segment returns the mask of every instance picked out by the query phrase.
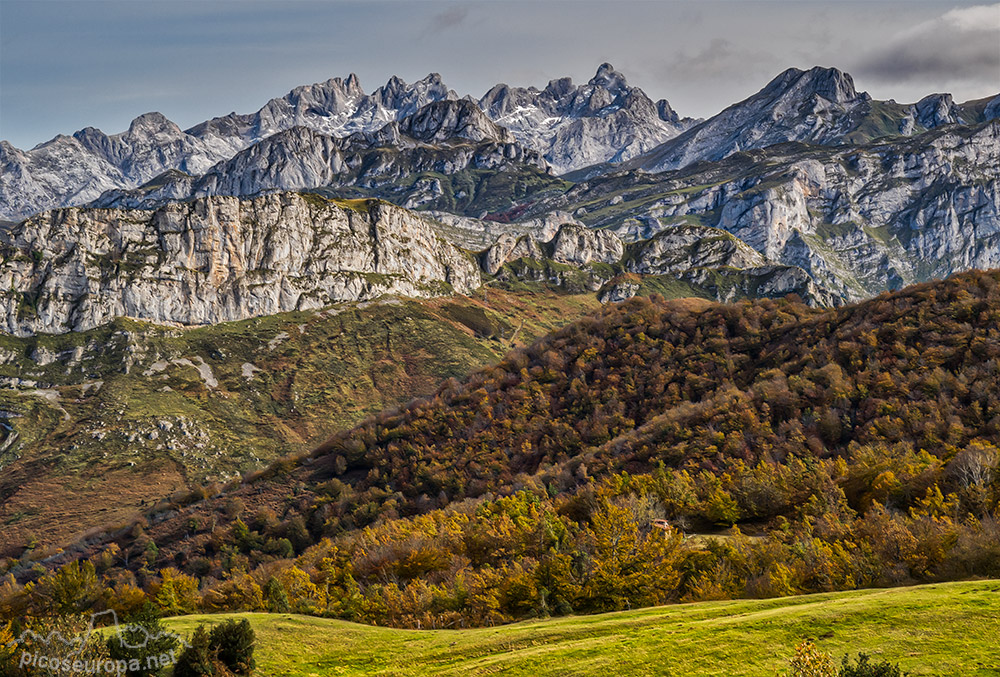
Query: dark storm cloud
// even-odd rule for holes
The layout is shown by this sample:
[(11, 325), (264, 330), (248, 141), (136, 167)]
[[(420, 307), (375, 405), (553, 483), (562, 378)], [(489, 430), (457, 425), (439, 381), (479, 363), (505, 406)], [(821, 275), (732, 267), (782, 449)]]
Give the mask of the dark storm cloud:
[(885, 45), (876, 49), (861, 60), (856, 69), (858, 75), (885, 82), (908, 82), (928, 80), (992, 80), (1000, 90), (1000, 4), (951, 10), (938, 18), (921, 24), (894, 37)]
[(781, 66), (782, 62), (772, 53), (764, 50), (735, 45), (731, 40), (716, 38), (699, 50), (691, 51), (678, 50), (664, 69), (674, 77), (705, 78), (716, 79), (739, 75), (742, 78), (746, 73), (746, 69), (750, 68), (758, 73), (771, 73)]
[(463, 6), (456, 6), (435, 14), (431, 17), (428, 32), (439, 32), (444, 30), (461, 26), (465, 21), (468, 15), (468, 8)]

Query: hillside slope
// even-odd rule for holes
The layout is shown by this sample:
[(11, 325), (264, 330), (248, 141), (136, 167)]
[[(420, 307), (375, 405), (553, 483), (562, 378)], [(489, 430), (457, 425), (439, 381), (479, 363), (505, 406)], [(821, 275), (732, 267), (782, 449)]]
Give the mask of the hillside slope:
[[(135, 524), (111, 525), (45, 563), (52, 567), (74, 559), (93, 559), (111, 577), (138, 575), (153, 592), (159, 584), (149, 571), (174, 567), (166, 576), (192, 575), (186, 609), (260, 610), (266, 603), (238, 590), (288, 585), (288, 604), (299, 611), (406, 627), (438, 623), (494, 624), (548, 613), (599, 612), (675, 601), (783, 595), (998, 575), (1000, 544), (1000, 378), (1000, 271), (967, 273), (838, 309), (814, 309), (787, 299), (716, 304), (700, 299), (631, 299), (583, 318), (461, 381), (449, 379), (430, 397), (374, 415), (309, 452), (287, 457), (241, 482), (162, 499)], [(21, 581), (39, 578), (29, 564), (51, 552), (43, 549), (6, 564)], [(723, 539), (701, 539), (735, 524)]]
[(372, 303), (346, 304), (308, 312), (289, 313), (184, 331), (125, 319), (87, 332), (20, 338), (0, 335), (0, 436), (0, 552), (18, 551), (29, 539), (55, 543), (94, 526), (129, 521), (139, 509), (164, 496), (212, 481), (226, 481), (289, 453), (309, 449), (334, 432), (355, 424), (367, 415), (433, 392), (443, 378), (458, 377), (497, 360), (511, 347), (527, 342), (598, 306), (594, 295), (516, 294), (489, 289), (487, 296), (421, 300), (388, 298)]
[[(757, 677), (785, 674), (796, 645), (805, 638), (814, 638), (820, 650), (833, 654), (838, 664), (842, 656), (865, 650), (877, 660), (897, 663), (911, 675), (996, 675), (1000, 666), (992, 639), (1000, 629), (997, 613), (1000, 586), (995, 580), (807, 596), (764, 601), (708, 602), (592, 616), (532, 621), (503, 627), (472, 630), (395, 630), (300, 616), (269, 614), (241, 614), (234, 617), (249, 619), (258, 637), (258, 667), (272, 677), (298, 677), (336, 675), (506, 675), (591, 675), (611, 671), (620, 675), (707, 675)], [(169, 628), (187, 635), (201, 622), (218, 622), (231, 616), (176, 617), (165, 622)]]

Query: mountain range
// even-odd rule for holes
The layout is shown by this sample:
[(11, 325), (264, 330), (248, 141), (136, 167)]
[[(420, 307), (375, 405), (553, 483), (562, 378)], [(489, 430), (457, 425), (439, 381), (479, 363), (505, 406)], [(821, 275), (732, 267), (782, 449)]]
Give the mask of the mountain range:
[[(313, 188), (330, 184), (342, 170), (329, 147), (370, 151), (380, 148), (413, 148), (412, 139), (425, 144), (443, 140), (445, 135), (521, 146), (509, 152), (508, 161), (528, 155), (528, 162), (556, 175), (624, 168), (664, 171), (790, 140), (835, 146), (889, 136), (912, 135), (947, 124), (973, 124), (1000, 116), (1000, 97), (956, 105), (949, 95), (933, 94), (910, 106), (876, 100), (855, 90), (851, 76), (831, 68), (784, 71), (758, 93), (704, 121), (681, 118), (665, 99), (655, 102), (606, 63), (586, 85), (576, 86), (567, 78), (552, 80), (543, 90), (496, 85), (477, 101), (448, 89), (436, 73), (410, 85), (394, 77), (370, 94), (364, 93), (356, 76), (299, 87), (248, 115), (232, 113), (183, 130), (157, 112), (137, 117), (126, 132), (109, 136), (90, 126), (70, 136), (61, 135), (26, 152), (0, 141), (0, 219), (15, 220), (47, 208), (86, 204), (108, 191), (171, 183), (172, 189), (162, 199), (208, 193), (248, 194), (274, 188)], [(326, 171), (310, 172), (299, 166), (271, 171), (282, 175), (236, 181), (230, 175), (245, 169), (238, 156), (259, 144), (265, 145), (249, 152), (250, 157), (296, 155), (306, 135), (305, 129), (317, 133), (314, 151), (321, 153)], [(440, 123), (463, 118), (472, 135)], [(473, 106), (486, 114), (479, 119), (470, 112)]]
[[(156, 112), (139, 117), (124, 134), (109, 136), (91, 127), (24, 151), (0, 145), (0, 202), (4, 219), (19, 218), (49, 206), (73, 210), (46, 212), (1, 230), (7, 330), (19, 334), (93, 327), (119, 316), (197, 325), (365, 298), (388, 292), (423, 295), (475, 289), (485, 281), (543, 283), (596, 292), (605, 300), (621, 299), (657, 284), (717, 300), (796, 293), (812, 304), (835, 305), (966, 269), (997, 266), (1000, 225), (1000, 96), (961, 104), (939, 93), (911, 105), (876, 100), (856, 90), (851, 76), (834, 68), (786, 69), (756, 94), (703, 121), (681, 118), (664, 99), (655, 103), (606, 63), (585, 86), (557, 78), (541, 90), (496, 85), (482, 99), (460, 98), (434, 74), (410, 85), (396, 78), (367, 95), (355, 76), (297, 88), (252, 114), (218, 117), (184, 131)], [(325, 198), (365, 213), (372, 230), (354, 244), (318, 245), (315, 214), (304, 207), (324, 203)], [(384, 239), (367, 207), (382, 199), (428, 215), (395, 217), (392, 237), (406, 237), (410, 225), (424, 233), (390, 271), (376, 255)], [(273, 233), (303, 233), (324, 255), (298, 269), (272, 265), (284, 254)], [(311, 191), (322, 195), (318, 203), (283, 197), (260, 219), (257, 202), (212, 201), (212, 196), (250, 198), (275, 191)], [(456, 247), (442, 270), (426, 278), (422, 261), (440, 261), (439, 236)], [(180, 300), (190, 293), (215, 301), (195, 312)], [(200, 252), (170, 243), (165, 230), (202, 245)], [(565, 254), (569, 226), (578, 227), (571, 256)], [(342, 285), (312, 277), (323, 271), (342, 277)], [(403, 275), (390, 284), (371, 282), (373, 275)], [(234, 246), (242, 253), (218, 259), (218, 252)], [(244, 289), (248, 272), (264, 276)], [(646, 254), (659, 249), (654, 265)]]

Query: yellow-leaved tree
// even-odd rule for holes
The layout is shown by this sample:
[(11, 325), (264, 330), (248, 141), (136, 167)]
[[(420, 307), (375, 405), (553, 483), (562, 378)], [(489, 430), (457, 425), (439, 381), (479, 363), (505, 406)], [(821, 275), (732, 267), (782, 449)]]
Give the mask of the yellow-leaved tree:
[(682, 536), (676, 529), (652, 527), (650, 518), (654, 513), (647, 499), (627, 499), (614, 502), (603, 500), (593, 516), (590, 531), (592, 549), (587, 581), (583, 588), (584, 606), (593, 611), (609, 611), (666, 603), (676, 592), (681, 577), (677, 567)]

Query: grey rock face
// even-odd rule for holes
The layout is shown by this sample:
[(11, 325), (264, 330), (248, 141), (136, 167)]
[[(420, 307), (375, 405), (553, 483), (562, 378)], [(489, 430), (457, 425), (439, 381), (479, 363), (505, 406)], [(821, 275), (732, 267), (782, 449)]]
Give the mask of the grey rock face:
[(649, 150), (693, 125), (696, 121), (679, 117), (664, 99), (655, 104), (640, 89), (629, 86), (624, 76), (608, 64), (603, 64), (587, 85), (575, 86), (569, 78), (553, 80), (542, 90), (497, 85), (484, 95), (478, 104), (495, 122), (511, 130), (520, 143), (541, 152), (556, 174), (561, 174), (598, 163), (627, 160)]
[(654, 275), (673, 274), (696, 268), (752, 268), (766, 265), (766, 259), (753, 249), (727, 232), (711, 228), (688, 225), (681, 225), (666, 229), (648, 240), (633, 245), (625, 267), (629, 272)]
[(275, 194), (244, 201), (229, 197), (211, 197), (164, 207), (156, 211), (82, 209), (72, 208), (45, 212), (0, 233), (6, 261), (0, 269), (6, 332), (20, 335), (88, 329), (122, 316), (162, 323), (193, 325), (222, 322), (292, 310), (318, 308), (340, 301), (369, 299), (386, 293), (420, 296), (471, 291), (480, 285), (479, 270), (471, 257), (438, 238), (430, 223), (403, 209), (374, 201), (348, 208), (295, 194)]
[(580, 226), (568, 224), (559, 228), (551, 243), (553, 260), (559, 263), (582, 265), (593, 263), (602, 263), (606, 264), (617, 263), (622, 257), (624, 253), (624, 244), (617, 236), (610, 232), (601, 230), (593, 230)]
[(439, 101), (458, 99), (458, 95), (444, 86), (438, 74), (432, 74), (410, 85), (394, 76), (387, 83), (369, 95), (363, 91), (356, 75), (352, 74), (347, 79), (333, 78), (325, 82), (297, 87), (283, 97), (271, 100), (256, 113), (248, 115), (232, 114), (205, 122), (190, 129), (189, 133), (207, 142), (211, 140), (228, 150), (222, 157), (230, 157), (242, 149), (267, 137), (294, 127), (305, 127), (328, 136), (348, 136), (352, 134), (374, 132), (391, 122), (400, 120), (414, 113), (423, 106)]
[(773, 264), (739, 270), (729, 270), (715, 271), (705, 268), (694, 269), (681, 273), (680, 278), (710, 292), (717, 301), (730, 302), (743, 298), (781, 298), (793, 293), (812, 306), (833, 306), (842, 304), (842, 299), (820, 288), (804, 270), (796, 266)]
[[(669, 228), (649, 239), (627, 245), (610, 231), (602, 230), (594, 231), (571, 223), (560, 227), (551, 240), (541, 243), (527, 235), (504, 234), (479, 256), (484, 272), (492, 276), (575, 285), (598, 292), (601, 302), (613, 302), (630, 298), (640, 291), (644, 276), (673, 278), (701, 294), (726, 303), (740, 298), (779, 297), (795, 293), (811, 305), (837, 305), (842, 302), (837, 296), (820, 288), (804, 270), (795, 266), (777, 264), (767, 259), (731, 234), (717, 229), (688, 225)], [(582, 273), (574, 278), (564, 269), (568, 266), (579, 269)], [(527, 261), (535, 261), (534, 265), (523, 264)]]
[(336, 77), (323, 83), (298, 87), (282, 98), (273, 99), (254, 114), (218, 117), (184, 131), (157, 112), (137, 117), (126, 132), (110, 136), (90, 126), (70, 136), (60, 136), (31, 150), (23, 152), (2, 141), (0, 148), (0, 219), (20, 219), (44, 209), (89, 203), (108, 190), (127, 190), (143, 184), (171, 169), (198, 176), (264, 138), (297, 126), (309, 128), (328, 136), (347, 136), (351, 134), (372, 132), (410, 115), (423, 106), (437, 101), (458, 99), (458, 95), (445, 87), (436, 73), (409, 86), (396, 77), (370, 95), (365, 94), (353, 74), (345, 80)]
[[(950, 125), (909, 139), (858, 147), (828, 148), (780, 146), (696, 170), (657, 176), (617, 175), (576, 186), (563, 199), (551, 201), (553, 207), (572, 210), (576, 202), (592, 204), (608, 196), (600, 217), (581, 216), (588, 226), (611, 228), (624, 239), (644, 238), (693, 219), (732, 233), (770, 261), (802, 268), (822, 287), (853, 301), (910, 283), (945, 277), (965, 269), (1000, 267), (1000, 123), (996, 120), (976, 126)], [(618, 210), (611, 209), (611, 200), (621, 200)]]
[(427, 143), (440, 143), (461, 139), (477, 142), (485, 140), (492, 140), (500, 143), (515, 144), (515, 138), (509, 131), (493, 123), (473, 102), (463, 100), (454, 102), (442, 102), (426, 105), (399, 123), (399, 131), (412, 138)]
[(702, 160), (715, 161), (744, 150), (792, 141), (808, 141), (825, 144), (838, 142), (854, 129), (871, 106), (871, 98), (865, 93), (857, 93), (851, 76), (836, 69), (816, 67), (808, 71), (789, 69), (780, 74), (758, 93), (736, 104), (626, 165), (654, 172), (676, 169)]
[(984, 110), (984, 120), (991, 120), (1000, 118), (1000, 95), (997, 96), (989, 101)]
[(912, 109), (915, 121), (927, 129), (932, 129), (945, 124), (953, 124), (960, 121), (960, 109), (954, 102), (951, 94), (931, 94), (917, 102)]
[[(426, 106), (402, 123), (391, 123), (374, 134), (357, 134), (344, 138), (334, 138), (304, 127), (296, 127), (273, 135), (215, 166), (201, 177), (194, 178), (180, 174), (159, 177), (148, 185), (125, 191), (109, 191), (93, 203), (96, 207), (154, 208), (168, 200), (209, 195), (248, 196), (271, 190), (294, 190), (334, 185), (341, 188), (360, 184), (369, 190), (419, 172), (455, 173), (467, 169), (501, 170), (507, 167), (530, 167), (544, 171), (547, 167), (539, 155), (518, 145), (507, 131), (495, 125), (471, 103), (466, 101), (450, 101)], [(416, 207), (420, 204), (409, 202), (405, 206)], [(423, 186), (434, 193), (434, 185)]]
[(511, 233), (507, 233), (500, 236), (494, 244), (483, 252), (480, 258), (481, 265), (484, 271), (491, 275), (496, 275), (504, 265), (521, 258), (534, 259), (540, 260), (545, 258), (545, 252), (535, 239), (528, 235), (517, 236)]
[(497, 242), (500, 237), (507, 235), (518, 237), (522, 235), (529, 235), (537, 241), (546, 242), (552, 239), (560, 226), (566, 224), (584, 225), (574, 219), (570, 214), (556, 210), (537, 218), (508, 223), (484, 220), (438, 211), (429, 210), (421, 213), (434, 220), (440, 234), (449, 241), (468, 250), (483, 250), (490, 247)]

